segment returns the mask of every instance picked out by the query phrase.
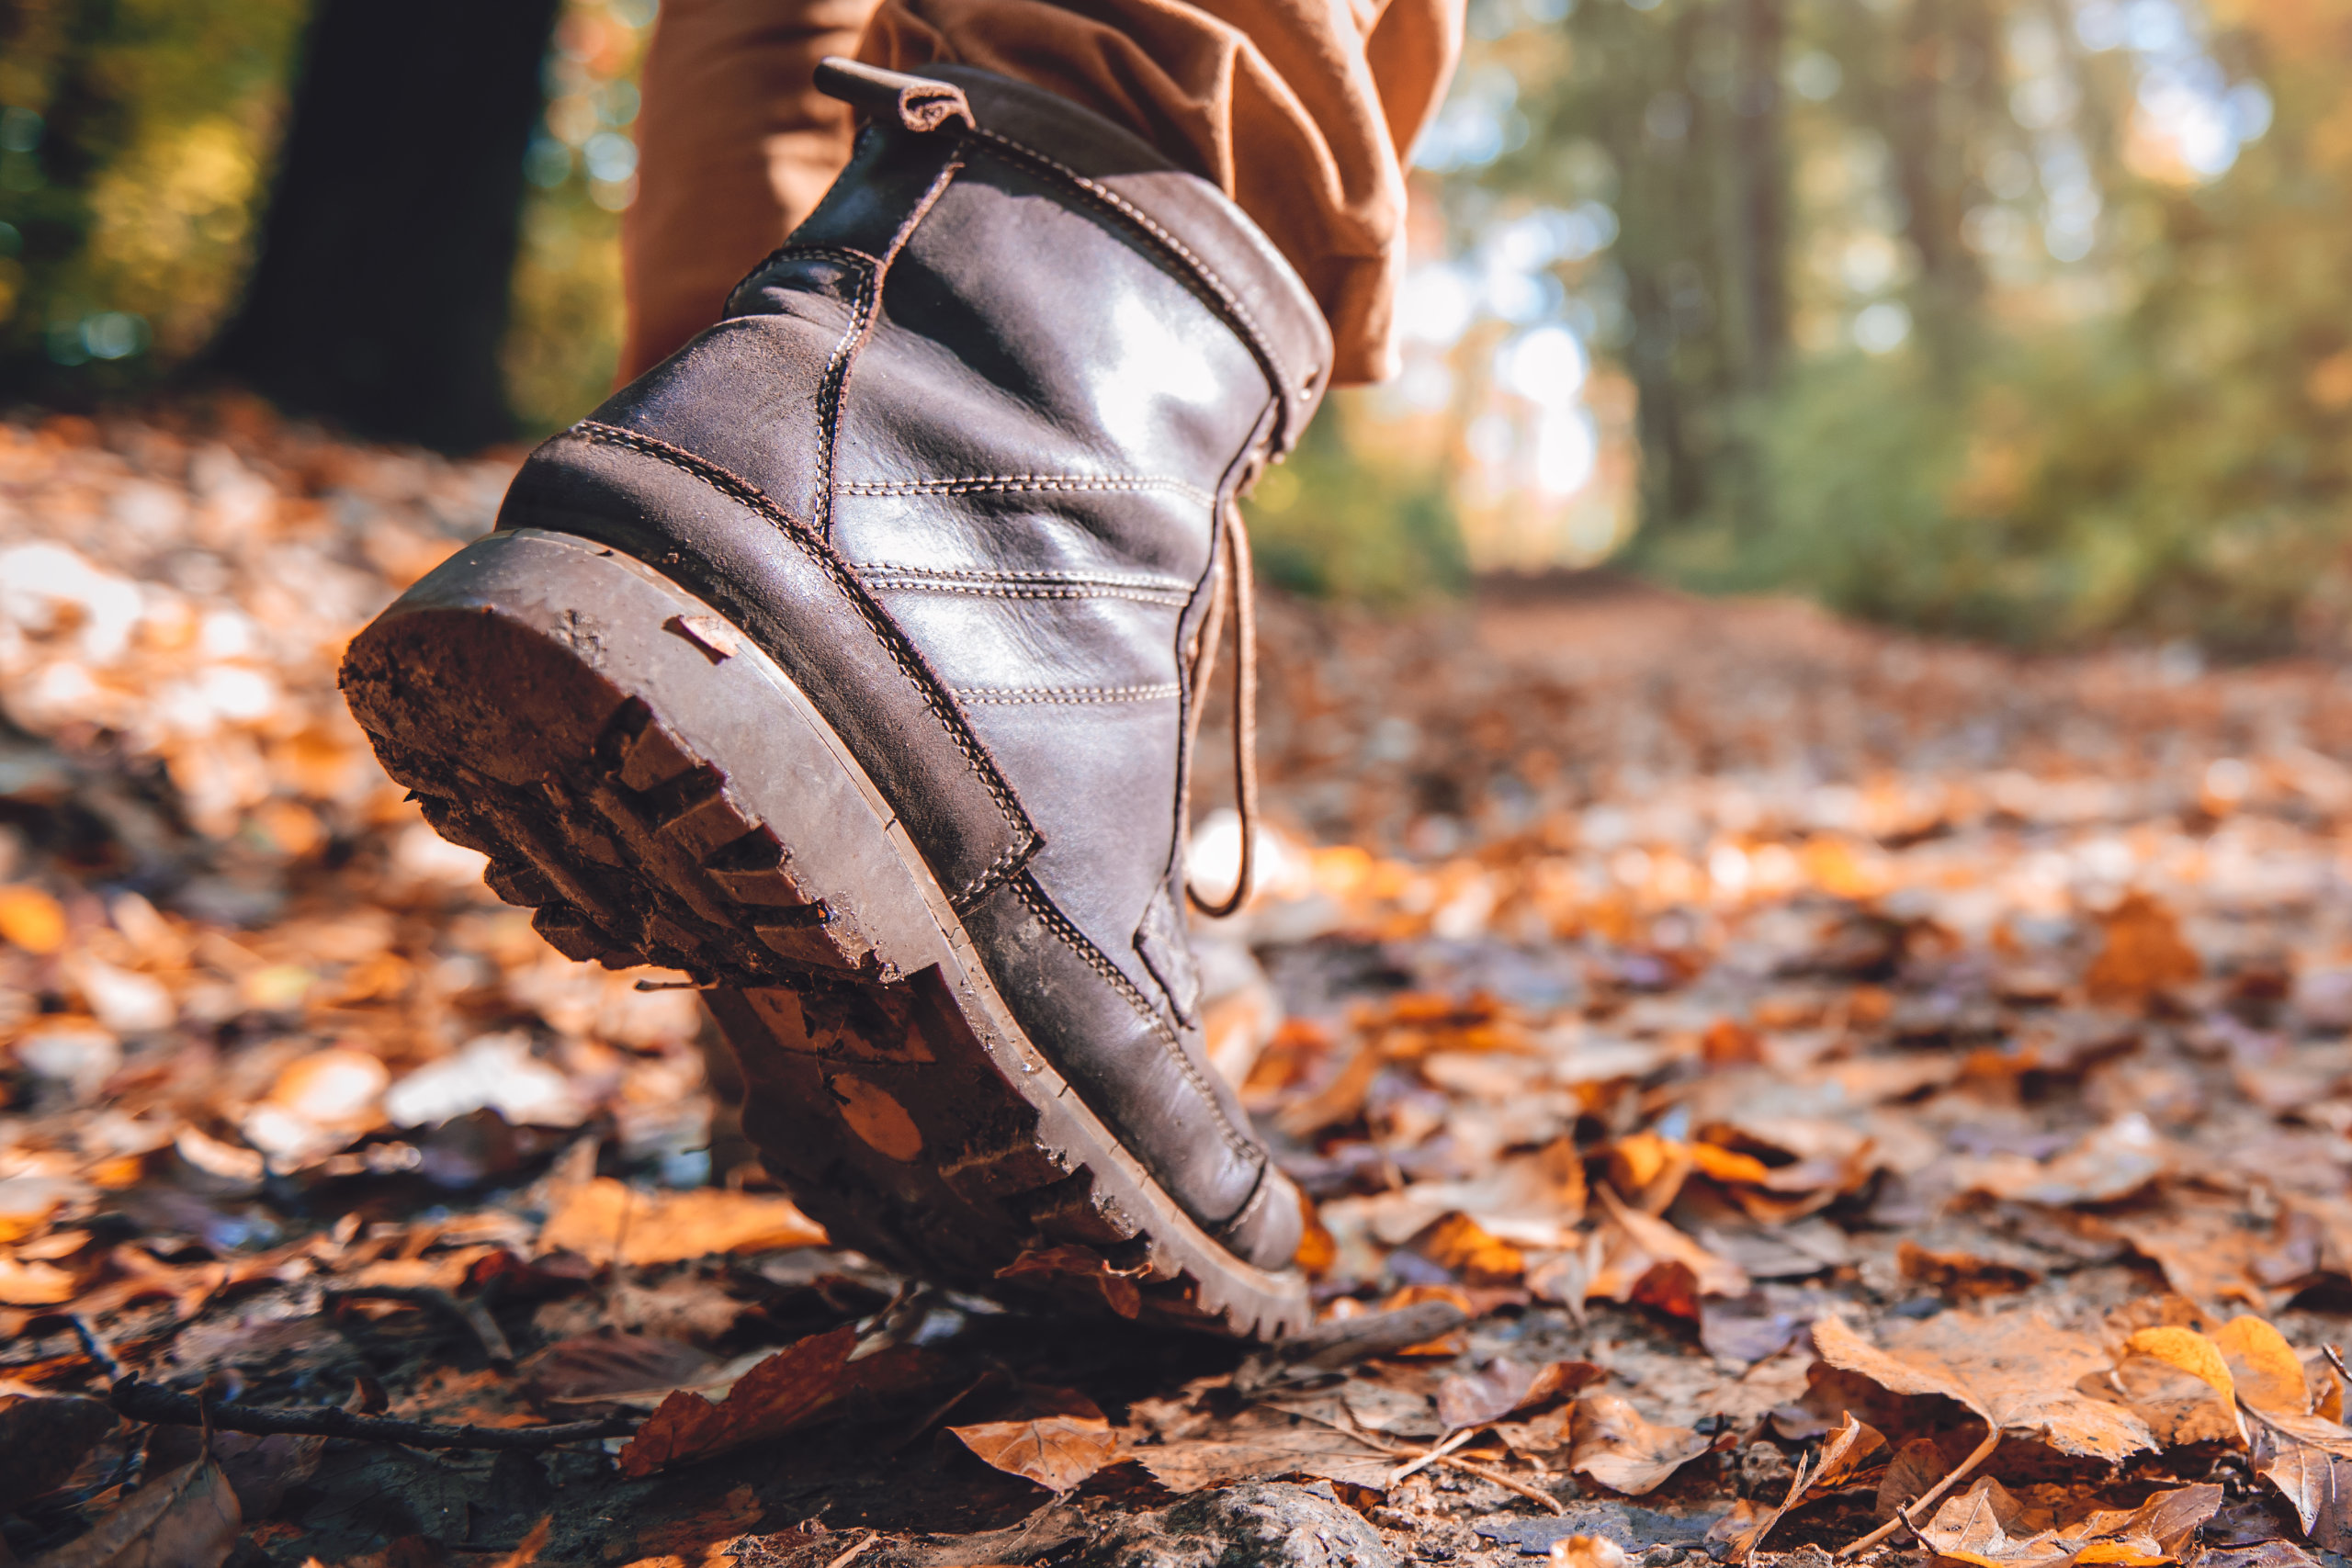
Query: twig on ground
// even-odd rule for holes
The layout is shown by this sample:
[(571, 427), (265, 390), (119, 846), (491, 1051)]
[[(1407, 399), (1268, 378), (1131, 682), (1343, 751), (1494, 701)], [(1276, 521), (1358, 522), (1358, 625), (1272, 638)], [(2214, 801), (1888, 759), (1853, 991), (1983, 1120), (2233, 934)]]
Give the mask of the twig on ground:
[(510, 1367), (514, 1360), (512, 1347), (486, 1308), (478, 1302), (462, 1301), (446, 1290), (432, 1286), (362, 1285), (330, 1286), (322, 1294), (329, 1303), (344, 1300), (380, 1300), (403, 1302), (429, 1310), (465, 1327), (477, 1340), (495, 1366)]
[(1484, 1426), (1474, 1426), (1456, 1432), (1419, 1454), (1390, 1473), (1387, 1483), (1391, 1487), (1427, 1466), (1451, 1454), (1485, 1430)]
[(1464, 1459), (1456, 1454), (1437, 1457), (1435, 1462), (1457, 1469), (1542, 1504), (1555, 1515), (1565, 1514), (1564, 1506), (1557, 1497), (1530, 1483), (1520, 1481), (1505, 1473)]
[(1916, 1537), (1921, 1529), (1912, 1515), (1940, 1500), (1953, 1486), (1972, 1473), (1996, 1450), (2002, 1436), (2001, 1427), (1993, 1423), (1984, 1440), (1951, 1472), (1914, 1502), (1898, 1508), (1894, 1517), (1872, 1531), (1840, 1549), (1836, 1554), (1840, 1560), (1854, 1557), (1888, 1539), (1899, 1529), (1907, 1529)]
[(97, 1365), (110, 1385), (129, 1374), (106, 1338), (86, 1316), (78, 1313), (68, 1315), (68, 1321), (89, 1359)]
[(119, 1381), (108, 1399), (116, 1412), (137, 1422), (201, 1427), (256, 1435), (309, 1435), (390, 1443), (427, 1450), (529, 1450), (628, 1435), (635, 1423), (625, 1416), (540, 1427), (492, 1427), (362, 1416), (337, 1408), (315, 1406), (269, 1407), (212, 1404), (141, 1382), (134, 1375)]
[(869, 1529), (865, 1537), (831, 1561), (826, 1568), (844, 1568), (881, 1539), (880, 1532)]

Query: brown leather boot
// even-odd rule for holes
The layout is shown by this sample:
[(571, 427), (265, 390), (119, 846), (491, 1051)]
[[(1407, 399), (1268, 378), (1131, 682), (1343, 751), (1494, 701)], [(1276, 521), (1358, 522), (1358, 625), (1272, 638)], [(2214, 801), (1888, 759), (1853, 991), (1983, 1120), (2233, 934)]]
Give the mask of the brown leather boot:
[(422, 581), (353, 643), (344, 687), (385, 763), (446, 835), (492, 856), (489, 882), (572, 957), (680, 967), (701, 981), (746, 1070), (746, 1126), (769, 1168), (843, 1242), (940, 1280), (1271, 1337), (1306, 1320), (1296, 1198), (1202, 1055), (1182, 883), (1189, 750), (1220, 603), (1248, 604), (1235, 496), (1296, 439), (1322, 395), (1329, 333), (1299, 279), (1229, 200), (1117, 128), (1049, 94), (964, 67), (919, 79), (831, 61), (823, 80), (870, 118), (848, 169), (813, 218), (736, 290), (726, 320), (532, 456), (509, 493), (497, 531)]

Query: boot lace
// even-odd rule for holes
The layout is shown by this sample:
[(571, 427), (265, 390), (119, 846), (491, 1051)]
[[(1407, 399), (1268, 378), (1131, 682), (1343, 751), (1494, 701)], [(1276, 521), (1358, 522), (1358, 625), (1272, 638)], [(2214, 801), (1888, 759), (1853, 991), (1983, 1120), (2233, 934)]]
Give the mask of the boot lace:
[[(1185, 891), (1191, 905), (1211, 919), (1230, 916), (1247, 904), (1254, 886), (1258, 801), (1256, 747), (1257, 650), (1252, 557), (1239, 509), (1228, 502), (1221, 538), (1222, 566), (1203, 631), (1195, 666), (1194, 691), (1203, 691), (1213, 668), (1226, 603), (1231, 598), (1236, 637), (1232, 712), (1234, 786), (1241, 838), (1237, 880), (1229, 895), (1218, 903), (1204, 898), (1186, 875)], [(1196, 736), (1204, 703), (1195, 703), (1191, 727)], [(1182, 817), (1189, 821), (1190, 771), (1188, 767)], [(1192, 736), (1187, 737), (1186, 752), (1190, 755)]]

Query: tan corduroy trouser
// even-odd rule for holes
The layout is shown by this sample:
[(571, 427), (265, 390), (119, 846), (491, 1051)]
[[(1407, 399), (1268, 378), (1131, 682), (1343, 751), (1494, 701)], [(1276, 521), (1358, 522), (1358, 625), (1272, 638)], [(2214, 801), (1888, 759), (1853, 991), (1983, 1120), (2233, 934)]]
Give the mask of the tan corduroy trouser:
[(849, 156), (850, 111), (812, 87), (817, 60), (838, 52), (908, 72), (936, 62), (965, 62), (1055, 91), (1141, 134), (1171, 159), (1219, 185), (1268, 234), (1303, 276), (1334, 328), (1339, 382), (1377, 381), (1394, 370), (1394, 306), (1403, 264), (1406, 157), (1442, 95), (1458, 53), (1463, 0), (664, 0), (644, 69), (639, 197), (623, 220), (623, 259), (628, 320), (621, 375), (632, 378), (716, 320), (729, 288), (810, 211)]

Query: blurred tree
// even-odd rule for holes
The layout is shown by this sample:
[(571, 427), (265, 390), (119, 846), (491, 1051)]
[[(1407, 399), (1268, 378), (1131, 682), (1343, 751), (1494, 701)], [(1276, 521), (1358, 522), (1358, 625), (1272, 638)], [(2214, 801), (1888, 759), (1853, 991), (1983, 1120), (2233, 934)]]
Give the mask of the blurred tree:
[(322, 0), (306, 42), (304, 64), (255, 267), (243, 306), (213, 351), (212, 363), (292, 410), (328, 416), (361, 432), (460, 451), (514, 434), (498, 362), (516, 254), (525, 151), (542, 106), (541, 71), (559, 0), (421, 0), (393, 7), (365, 0)]
[(17, 395), (76, 405), (141, 386), (209, 341), (235, 297), (250, 243), (250, 221), (278, 129), (284, 75), (308, 0), (0, 0), (0, 383)]

